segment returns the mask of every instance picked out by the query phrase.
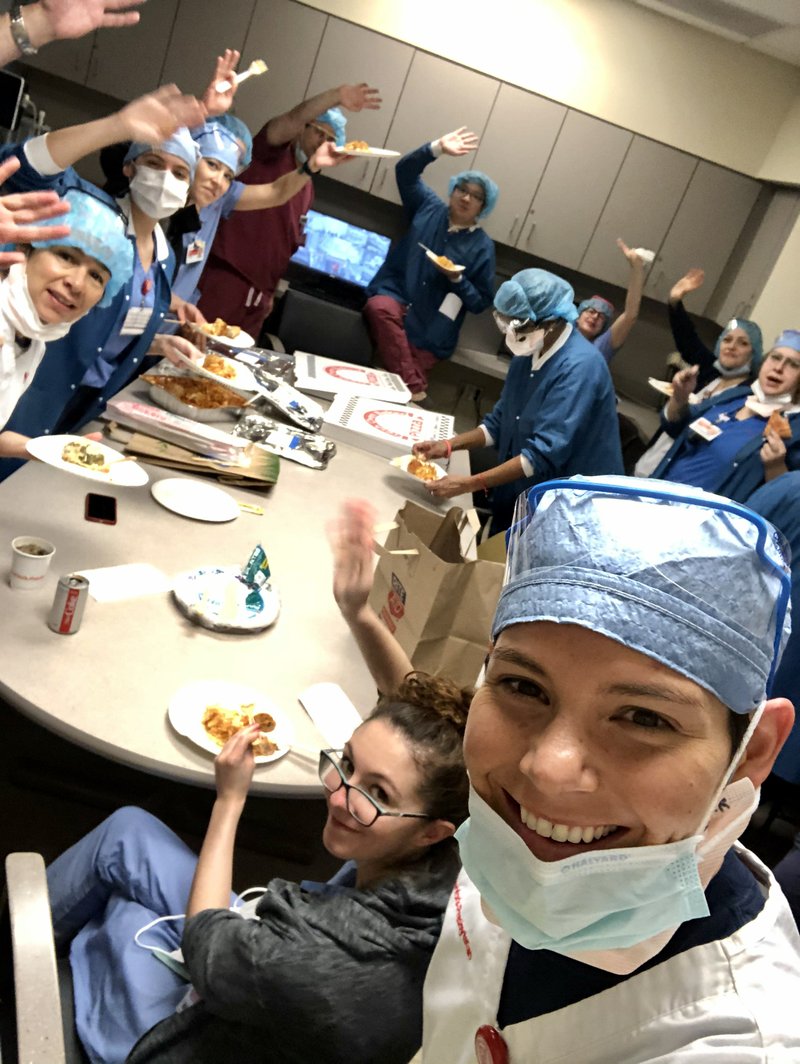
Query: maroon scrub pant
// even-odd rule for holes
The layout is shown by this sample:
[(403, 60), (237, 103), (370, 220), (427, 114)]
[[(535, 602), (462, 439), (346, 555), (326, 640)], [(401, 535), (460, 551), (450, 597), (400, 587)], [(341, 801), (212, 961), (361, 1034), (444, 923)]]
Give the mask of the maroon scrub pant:
[(273, 292), (263, 292), (255, 287), (248, 279), (226, 263), (212, 256), (204, 269), (200, 282), (201, 296), (197, 306), (209, 322), (221, 317), (228, 324), (239, 326), (257, 341), (262, 327), (272, 308)]
[(370, 298), (365, 305), (363, 313), (378, 355), (383, 365), (392, 372), (399, 374), (413, 394), (425, 392), (427, 388), (428, 373), (439, 360), (429, 352), (410, 344), (403, 324), (407, 307), (389, 296), (378, 295)]

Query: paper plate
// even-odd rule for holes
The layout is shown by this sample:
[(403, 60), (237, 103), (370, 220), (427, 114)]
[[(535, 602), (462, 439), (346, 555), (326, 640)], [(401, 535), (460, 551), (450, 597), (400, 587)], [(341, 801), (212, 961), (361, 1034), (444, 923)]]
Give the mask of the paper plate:
[[(123, 487), (143, 486), (149, 482), (149, 474), (136, 460), (127, 459), (117, 450), (95, 441), (88, 441), (85, 437), (72, 435), (39, 436), (27, 442), (26, 449), (30, 455), (53, 467), (65, 472), (110, 485)], [(81, 466), (63, 459), (62, 454), (65, 447), (69, 442), (91, 443), (93, 448), (102, 452), (108, 466), (106, 471)]]
[[(391, 459), (390, 464), (402, 470), (414, 479), (422, 483), (430, 483), (444, 478), (448, 474), (445, 470), (434, 462), (418, 458), (412, 454), (408, 454)], [(408, 465), (414, 461), (423, 461), (435, 470), (435, 475), (429, 480), (414, 473), (409, 470)]]
[(218, 487), (186, 478), (179, 477), (162, 479), (151, 484), (151, 495), (165, 508), (180, 515), (197, 520), (211, 522), (228, 522), (238, 518), (240, 511), (238, 504), (230, 495)]
[(202, 722), (205, 711), (210, 706), (217, 705), (229, 710), (239, 710), (240, 706), (254, 704), (253, 713), (268, 712), (275, 720), (275, 728), (266, 734), (279, 748), (270, 755), (255, 756), (255, 764), (265, 764), (279, 759), (289, 752), (294, 741), (294, 728), (285, 713), (274, 705), (267, 697), (255, 688), (232, 682), (216, 680), (202, 680), (193, 682), (179, 689), (171, 698), (168, 709), (168, 719), (177, 732), (213, 755), (219, 754), (221, 747), (207, 732)]
[[(255, 592), (237, 578), (242, 570), (235, 566), (221, 567), (204, 567), (178, 576), (173, 587), (173, 595), (179, 608), (194, 622), (216, 631), (245, 633), (261, 631), (275, 623), (280, 611), (280, 599), (278, 593), (269, 585)], [(251, 595), (258, 596), (248, 604), (247, 599)]]
[(648, 377), (648, 384), (657, 391), (668, 397), (672, 397), (673, 393), (673, 386), (670, 382)]
[[(426, 247), (425, 252), (426, 257), (436, 266), (441, 269), (442, 267), (438, 260), (438, 255)], [(452, 268), (449, 268), (450, 272), (456, 272), (463, 273), (466, 268), (464, 265), (457, 264), (453, 264)]]
[(334, 149), (341, 154), (345, 154), (349, 156), (356, 157), (391, 158), (399, 157), (401, 153), (399, 151), (376, 147), (369, 147), (366, 149), (357, 149), (347, 150), (343, 147), (337, 147)]
[(205, 335), (230, 347), (236, 349), (246, 349), (255, 346), (255, 339), (248, 333), (241, 331), (236, 338), (230, 338), (226, 336), (217, 336), (213, 334), (207, 333), (203, 329)]
[(250, 394), (257, 390), (256, 382), (251, 370), (242, 363), (213, 352), (208, 353), (223, 360), (234, 372), (234, 376), (230, 378), (213, 373), (204, 367), (201, 363), (195, 362), (181, 352), (176, 351), (175, 355), (181, 364), (196, 374), (222, 384), (235, 391)]

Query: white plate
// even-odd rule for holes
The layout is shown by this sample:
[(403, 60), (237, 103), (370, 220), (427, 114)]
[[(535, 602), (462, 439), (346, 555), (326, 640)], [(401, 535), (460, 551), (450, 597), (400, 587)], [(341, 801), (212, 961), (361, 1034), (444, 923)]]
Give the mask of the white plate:
[(364, 149), (345, 150), (345, 148), (337, 146), (335, 150), (339, 153), (354, 157), (363, 157), (390, 158), (399, 157), (401, 153), (399, 151), (375, 147), (371, 147)]
[[(408, 467), (409, 463), (417, 457), (412, 454), (408, 454), (391, 459), (390, 464), (402, 470), (419, 483), (426, 484), (433, 481), (427, 481), (413, 473), (409, 472)], [(447, 474), (445, 470), (434, 462), (423, 459), (419, 460), (428, 461), (432, 465), (436, 472), (434, 480), (439, 480), (444, 478)]]
[[(116, 486), (141, 486), (148, 483), (149, 476), (146, 470), (134, 460), (125, 460), (119, 451), (95, 441), (87, 441), (84, 437), (72, 435), (39, 436), (27, 442), (26, 449), (33, 457), (60, 470), (98, 482)], [(83, 443), (90, 442), (102, 452), (109, 466), (107, 473), (91, 469), (63, 460), (62, 453), (66, 444), (75, 441)]]
[(219, 336), (205, 332), (205, 330), (201, 330), (204, 335), (214, 340), (236, 349), (245, 349), (255, 346), (255, 339), (249, 334), (241, 330), (237, 337), (231, 338), (223, 335)]
[(211, 372), (203, 367), (202, 363), (196, 362), (181, 352), (176, 351), (175, 354), (181, 364), (196, 374), (224, 385), (235, 391), (249, 394), (257, 391), (257, 385), (251, 370), (243, 364), (213, 352), (208, 352), (222, 359), (233, 368), (235, 374), (233, 378), (227, 378)]
[(278, 593), (270, 586), (262, 587), (257, 593), (261, 601), (261, 609), (254, 608), (245, 601), (253, 591), (238, 578), (241, 568), (234, 566), (220, 567), (205, 567), (177, 576), (173, 588), (173, 594), (181, 610), (197, 623), (216, 631), (239, 632), (255, 632), (264, 630), (275, 622), (280, 612), (280, 599)]
[(648, 384), (657, 391), (668, 397), (672, 397), (673, 393), (673, 387), (672, 383), (653, 378), (654, 377), (648, 377)]
[(178, 477), (158, 480), (151, 484), (151, 493), (156, 501), (169, 510), (180, 515), (197, 520), (211, 522), (227, 522), (237, 519), (240, 513), (238, 503), (226, 492), (215, 486), (185, 478)]
[[(431, 250), (426, 248), (424, 248), (426, 256), (438, 269), (444, 269), (438, 261), (438, 255)], [(466, 268), (465, 265), (455, 264), (448, 272), (454, 272), (463, 273)]]
[(267, 712), (275, 719), (276, 727), (267, 736), (279, 747), (272, 755), (255, 757), (256, 764), (262, 764), (277, 760), (289, 752), (294, 741), (294, 730), (286, 715), (257, 689), (233, 682), (208, 680), (191, 682), (175, 693), (168, 704), (168, 719), (177, 732), (189, 739), (201, 748), (215, 755), (222, 749), (203, 727), (202, 718), (208, 706), (217, 705), (227, 709), (238, 710), (240, 706), (254, 703), (254, 712)]

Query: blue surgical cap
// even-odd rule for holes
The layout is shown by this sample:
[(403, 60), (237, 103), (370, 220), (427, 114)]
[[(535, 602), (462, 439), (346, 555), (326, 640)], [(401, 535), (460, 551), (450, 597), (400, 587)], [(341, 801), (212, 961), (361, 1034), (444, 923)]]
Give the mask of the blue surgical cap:
[(776, 339), (773, 347), (787, 347), (800, 353), (800, 330), (789, 329), (783, 331)]
[(531, 268), (519, 272), (502, 284), (495, 295), (494, 306), (498, 312), (512, 318), (536, 322), (556, 318), (574, 322), (577, 318), (573, 289), (565, 280), (542, 269)]
[(606, 325), (610, 324), (614, 314), (615, 309), (612, 303), (602, 297), (596, 295), (584, 300), (577, 306), (577, 311), (578, 317), (585, 310), (592, 309), (604, 316), (606, 320)]
[(193, 132), (193, 138), (198, 147), (201, 157), (214, 159), (226, 166), (235, 174), (241, 169), (243, 149), (236, 137), (228, 130), (218, 125), (209, 122)]
[[(111, 275), (98, 306), (103, 307), (109, 306), (114, 297), (133, 275), (134, 259), (133, 241), (127, 236), (127, 225), (119, 211), (94, 196), (73, 187), (62, 196), (69, 203), (70, 211), (62, 220), (70, 226), (70, 234), (65, 237), (31, 242), (31, 246), (38, 249), (55, 246), (76, 248), (95, 259), (108, 269)], [(54, 224), (51, 220), (32, 223), (38, 227)]]
[(763, 342), (761, 330), (755, 322), (747, 319), (735, 318), (729, 321), (718, 337), (715, 347), (715, 358), (718, 358), (722, 340), (734, 329), (739, 328), (746, 332), (751, 344), (752, 352), (750, 363), (751, 372), (757, 372), (763, 358)]
[(228, 112), (210, 119), (207, 125), (218, 125), (229, 131), (238, 140), (243, 143), (243, 151), (240, 169), (246, 167), (252, 162), (252, 136), (248, 127), (242, 120)]
[(511, 625), (539, 621), (580, 625), (644, 654), (704, 687), (734, 712), (744, 714), (754, 711), (766, 696), (768, 684), (789, 633), (789, 548), (773, 527), (746, 508), (721, 497), (683, 485), (620, 477), (575, 478), (542, 484), (520, 497), (509, 537), (506, 579), (493, 623), (492, 638)]
[(332, 107), (327, 110), (316, 118), (317, 122), (329, 125), (332, 129), (335, 139), (336, 144), (340, 149), (346, 144), (346, 117), (339, 107)]
[(484, 205), (477, 218), (481, 220), (490, 214), (496, 204), (499, 194), (498, 185), (484, 173), (476, 170), (465, 170), (450, 178), (448, 189), (449, 196), (457, 186), (466, 183), (475, 183), (481, 185), (484, 191)]
[(194, 178), (197, 163), (199, 156), (199, 150), (188, 128), (180, 127), (169, 138), (158, 144), (151, 144), (140, 142), (132, 142), (124, 158), (125, 163), (132, 161), (145, 152), (153, 150), (160, 151), (177, 156), (185, 162), (190, 170), (190, 180)]

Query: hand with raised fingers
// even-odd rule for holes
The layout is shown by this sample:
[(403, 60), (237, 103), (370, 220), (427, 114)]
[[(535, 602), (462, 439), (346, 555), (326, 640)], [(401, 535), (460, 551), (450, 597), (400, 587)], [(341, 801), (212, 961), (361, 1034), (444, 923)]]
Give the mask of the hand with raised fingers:
[(204, 123), (206, 113), (204, 105), (194, 97), (182, 93), (175, 84), (169, 84), (138, 98), (121, 109), (115, 117), (121, 132), (120, 140), (127, 140), (156, 145), (169, 138), (177, 128), (184, 126), (193, 127)]
[[(69, 212), (69, 206), (53, 191), (14, 193), (0, 197), (0, 243), (25, 244), (34, 240), (49, 240), (69, 236), (70, 228), (66, 222), (45, 227), (33, 226), (34, 222), (60, 218)], [(13, 156), (0, 163), (0, 186), (19, 168), (20, 160)], [(14, 264), (25, 260), (23, 252), (0, 252), (0, 270)]]
[(693, 267), (687, 271), (685, 275), (674, 284), (670, 291), (669, 296), (670, 302), (678, 302), (684, 299), (687, 295), (701, 287), (705, 279), (705, 273), (701, 268)]
[(357, 84), (345, 84), (339, 87), (339, 101), (341, 106), (350, 111), (358, 112), (364, 109), (379, 109), (383, 99), (379, 96), (380, 90), (369, 86), (366, 82)]
[(349, 621), (355, 618), (366, 605), (373, 580), (374, 559), (373, 548), (374, 529), (376, 513), (373, 507), (367, 501), (354, 499), (345, 501), (337, 519), (328, 526), (328, 536), (334, 559), (333, 592), (335, 600), (344, 618)]
[(439, 142), (444, 153), (453, 156), (463, 156), (476, 150), (479, 145), (479, 136), (465, 127), (460, 128), (444, 135), (439, 138)]
[[(240, 57), (239, 51), (232, 49), (226, 49), (223, 55), (217, 57), (215, 68), (212, 78), (201, 99), (202, 104), (206, 107), (209, 118), (226, 113), (232, 106), (237, 89), (235, 80), (236, 70)], [(227, 83), (230, 87), (222, 92), (218, 91), (217, 85)]]

